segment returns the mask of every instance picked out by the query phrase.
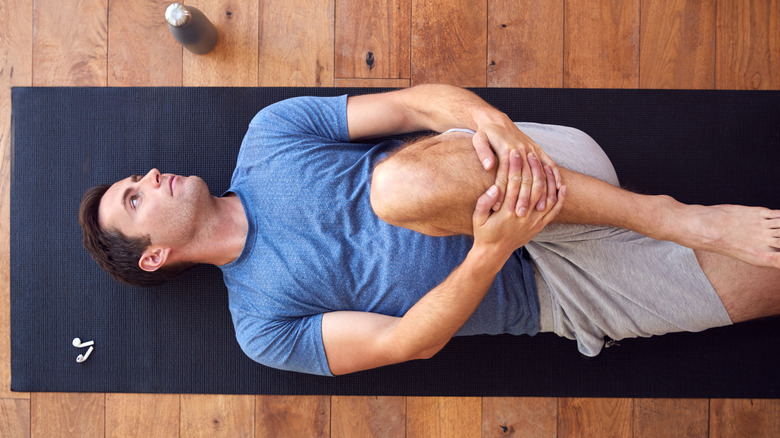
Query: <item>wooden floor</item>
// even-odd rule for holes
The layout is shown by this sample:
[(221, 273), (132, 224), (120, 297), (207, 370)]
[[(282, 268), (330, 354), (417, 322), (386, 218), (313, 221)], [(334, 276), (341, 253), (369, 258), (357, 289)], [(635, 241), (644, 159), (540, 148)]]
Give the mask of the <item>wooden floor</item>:
[(699, 400), (519, 398), (313, 397), (19, 393), (10, 392), (9, 271), (10, 87), (15, 86), (406, 86), (429, 82), (444, 82), (467, 86), (744, 89), (780, 89), (780, 0), (192, 0), (217, 26), (221, 40), (213, 53), (199, 57), (182, 50), (171, 38), (161, 16), (170, 0), (0, 0), (0, 164), (0, 395), (0, 437), (105, 436), (257, 436), (407, 437), (544, 436), (658, 436), (767, 437), (780, 435), (780, 400)]

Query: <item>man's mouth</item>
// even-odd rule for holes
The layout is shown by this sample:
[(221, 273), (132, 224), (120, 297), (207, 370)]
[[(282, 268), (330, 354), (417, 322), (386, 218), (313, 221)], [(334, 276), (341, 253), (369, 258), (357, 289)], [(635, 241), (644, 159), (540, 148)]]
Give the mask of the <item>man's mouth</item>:
[(177, 175), (176, 177), (175, 175), (170, 178), (170, 188), (171, 194), (173, 197), (174, 193), (174, 186)]

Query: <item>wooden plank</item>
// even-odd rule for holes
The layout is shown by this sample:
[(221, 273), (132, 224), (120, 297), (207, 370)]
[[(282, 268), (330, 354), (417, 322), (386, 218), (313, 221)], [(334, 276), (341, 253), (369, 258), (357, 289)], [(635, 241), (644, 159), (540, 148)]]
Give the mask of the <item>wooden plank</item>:
[(69, 437), (73, 436), (96, 437), (104, 437), (105, 427), (105, 394), (71, 393), (31, 393), (31, 436), (35, 438), (40, 437)]
[(488, 15), (488, 49), (487, 86), (494, 87), (561, 87), (563, 83), (563, 40), (564, 0), (489, 0)]
[(0, 436), (5, 437), (9, 437), (30, 438), (30, 400), (6, 399), (0, 399)]
[(203, 12), (216, 27), (218, 34), (218, 42), (214, 49), (206, 54), (198, 55), (183, 49), (183, 82), (185, 86), (258, 86), (258, 2), (237, 2), (230, 0), (201, 0), (190, 4)]
[(33, 0), (0, 0), (0, 358), (0, 398), (29, 398), (29, 394), (10, 392), (11, 371), (10, 362), (11, 354), (10, 349), (10, 185), (11, 163), (11, 86), (32, 86), (32, 49), (33, 31), (32, 16)]
[(172, 394), (106, 394), (106, 436), (119, 438), (128, 437), (169, 437), (178, 436), (179, 428), (180, 396)]
[(255, 438), (312, 437), (330, 437), (330, 398), (326, 396), (256, 396), (255, 422), (256, 426)]
[(643, 0), (641, 17), (640, 88), (713, 89), (715, 85), (715, 37), (716, 3), (696, 0)]
[(565, 2), (564, 73), (564, 87), (573, 88), (636, 88), (639, 84), (639, 48), (640, 0), (571, 0)]
[(108, 8), (109, 12), (108, 81), (108, 86), (177, 86), (182, 84), (182, 48), (169, 33), (164, 13), (171, 0), (150, 0), (141, 2), (121, 0), (109, 0)]
[(411, 0), (376, 0), (368, 2), (361, 0), (336, 0), (335, 29), (335, 78), (410, 78), (410, 48)]
[(558, 434), (563, 437), (577, 436), (602, 437), (630, 437), (632, 433), (632, 399), (578, 398), (560, 398), (558, 414)]
[(238, 395), (203, 395), (181, 394), (180, 435), (184, 437), (248, 437), (253, 436), (254, 426), (254, 396)]
[(372, 87), (381, 88), (385, 87), (394, 88), (405, 88), (410, 87), (410, 79), (366, 79), (334, 78), (334, 87)]
[(331, 402), (331, 438), (343, 438), (376, 437), (391, 438), (396, 437), (401, 438), (405, 437), (406, 413), (406, 399), (402, 397), (355, 397), (333, 396)]
[(407, 397), (407, 438), (443, 438), (470, 437), (479, 436), (481, 429), (481, 399), (472, 397)]
[(716, 83), (718, 89), (780, 89), (780, 17), (780, 0), (718, 0), (717, 5), (717, 50)]
[(260, 0), (260, 86), (332, 86), (334, 73), (334, 0)]
[(705, 399), (634, 399), (633, 437), (638, 437), (670, 436), (682, 438), (707, 437), (709, 430), (709, 401)]
[(452, 0), (444, 2), (435, 0), (412, 0), (412, 68), (411, 77), (413, 85), (434, 82), (470, 87), (484, 87), (486, 83), (487, 27), (487, 0)]
[(107, 0), (85, 0), (74, 2), (55, 0), (35, 0), (34, 15), (33, 86), (105, 86), (107, 82)]
[(711, 399), (710, 404), (710, 438), (735, 438), (739, 437), (766, 438), (780, 436), (780, 399)]
[(497, 437), (531, 437), (540, 438), (557, 436), (557, 418), (558, 402), (556, 398), (531, 398), (509, 397), (484, 397), (482, 409), (482, 438)]

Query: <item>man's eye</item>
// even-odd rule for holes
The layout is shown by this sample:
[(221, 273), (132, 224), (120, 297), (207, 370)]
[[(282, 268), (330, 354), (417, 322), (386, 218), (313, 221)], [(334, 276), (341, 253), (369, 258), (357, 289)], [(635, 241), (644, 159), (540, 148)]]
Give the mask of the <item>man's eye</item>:
[(137, 207), (138, 201), (138, 197), (136, 196), (132, 196), (130, 200), (131, 207), (135, 209)]

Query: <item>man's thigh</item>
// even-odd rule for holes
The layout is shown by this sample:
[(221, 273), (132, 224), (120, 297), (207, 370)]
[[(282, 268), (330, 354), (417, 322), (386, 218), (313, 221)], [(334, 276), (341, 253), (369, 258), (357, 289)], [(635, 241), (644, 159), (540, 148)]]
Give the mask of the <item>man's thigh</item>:
[(495, 181), (495, 171), (487, 171), (481, 166), (471, 142), (472, 135), (460, 132), (453, 132), (430, 137), (407, 145), (377, 166), (372, 177), (371, 202), (376, 214), (388, 223), (432, 235), (472, 234), (472, 216), (477, 200)]
[(694, 251), (671, 242), (655, 240), (630, 231), (616, 228), (584, 225), (560, 225), (568, 230), (569, 238), (551, 242), (531, 241), (525, 247), (533, 262), (542, 311), (542, 331), (551, 331), (571, 339), (577, 339), (580, 352), (588, 356), (595, 356), (602, 348), (605, 335), (615, 340), (685, 331), (698, 331), (731, 324), (731, 319), (718, 294), (699, 265)]
[[(484, 171), (473, 148), (471, 135), (463, 132), (451, 132), (434, 136), (409, 144), (377, 167), (372, 180), (371, 202), (378, 216), (389, 223), (433, 235), (472, 234), (472, 214), (478, 197), (486, 191), (495, 181), (495, 171)], [(529, 123), (517, 123), (519, 128), (542, 147), (559, 165), (563, 172), (567, 169), (604, 181), (613, 186), (619, 185), (613, 166), (604, 152), (594, 140), (582, 131), (567, 127)], [(570, 187), (569, 198), (560, 219), (564, 218), (569, 210), (576, 210), (578, 198), (587, 204), (589, 198), (580, 196), (590, 189), (585, 186), (576, 188)]]

